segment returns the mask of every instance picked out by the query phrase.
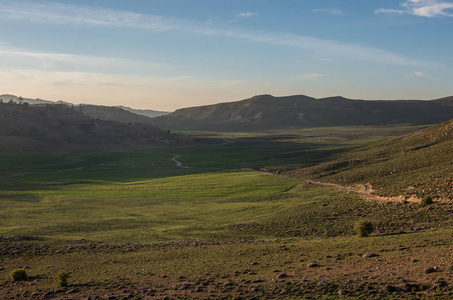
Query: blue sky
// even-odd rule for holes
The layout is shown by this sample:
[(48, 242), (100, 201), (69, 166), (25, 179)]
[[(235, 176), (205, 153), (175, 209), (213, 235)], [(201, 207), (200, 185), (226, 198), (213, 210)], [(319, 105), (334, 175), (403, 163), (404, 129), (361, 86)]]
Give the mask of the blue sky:
[(453, 0), (269, 0), (199, 0), (90, 0), (44, 1), (0, 0), (0, 71), (1, 93), (9, 93), (26, 97), (108, 105), (119, 105), (170, 111), (178, 108), (244, 99), (257, 94), (289, 95), (302, 94), (317, 97), (340, 95), (350, 98), (375, 99), (431, 99), (453, 95)]

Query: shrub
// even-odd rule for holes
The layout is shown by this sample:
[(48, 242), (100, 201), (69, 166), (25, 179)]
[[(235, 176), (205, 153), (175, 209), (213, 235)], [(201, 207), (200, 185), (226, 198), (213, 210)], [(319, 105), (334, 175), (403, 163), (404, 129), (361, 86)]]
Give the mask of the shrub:
[(68, 285), (67, 279), (70, 277), (69, 273), (65, 272), (62, 272), (58, 274), (58, 282), (57, 282), (59, 287), (67, 287)]
[(364, 220), (362, 220), (355, 223), (354, 230), (360, 237), (366, 237), (370, 235), (374, 230), (374, 226), (373, 225), (370, 221)]
[(23, 269), (15, 269), (10, 273), (10, 277), (13, 282), (18, 281), (25, 280), (27, 277), (26, 271)]
[(426, 196), (422, 198), (421, 202), (421, 206), (425, 206), (429, 205), (433, 203), (432, 197), (430, 196)]

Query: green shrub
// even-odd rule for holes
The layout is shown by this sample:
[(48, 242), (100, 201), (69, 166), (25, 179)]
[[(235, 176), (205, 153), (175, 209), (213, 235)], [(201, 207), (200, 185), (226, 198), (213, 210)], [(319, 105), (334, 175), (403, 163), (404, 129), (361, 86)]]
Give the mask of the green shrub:
[(425, 206), (429, 205), (433, 203), (432, 197), (430, 196), (426, 196), (422, 198), (421, 202), (421, 206)]
[(27, 278), (27, 274), (25, 270), (23, 269), (15, 269), (10, 273), (10, 277), (13, 282), (18, 281), (25, 280)]
[(361, 237), (366, 237), (370, 235), (374, 230), (374, 226), (373, 225), (370, 221), (366, 220), (363, 220), (356, 222), (354, 226), (354, 231)]
[(65, 272), (62, 272), (58, 274), (58, 282), (57, 282), (59, 287), (67, 287), (68, 285), (67, 279), (70, 277), (69, 273)]

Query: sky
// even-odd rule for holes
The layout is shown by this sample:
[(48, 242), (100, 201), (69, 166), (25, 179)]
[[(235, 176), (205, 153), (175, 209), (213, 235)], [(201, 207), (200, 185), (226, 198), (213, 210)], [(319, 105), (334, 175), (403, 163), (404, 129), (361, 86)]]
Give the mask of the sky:
[(44, 1), (0, 0), (0, 94), (6, 93), (27, 98), (38, 98), (55, 101), (62, 100), (78, 104), (123, 105), (135, 108), (171, 111), (180, 108), (240, 100), (261, 94), (280, 96), (301, 94), (319, 98), (339, 95), (354, 99), (434, 99), (453, 95), (453, 0), (161, 0), (84, 0)]

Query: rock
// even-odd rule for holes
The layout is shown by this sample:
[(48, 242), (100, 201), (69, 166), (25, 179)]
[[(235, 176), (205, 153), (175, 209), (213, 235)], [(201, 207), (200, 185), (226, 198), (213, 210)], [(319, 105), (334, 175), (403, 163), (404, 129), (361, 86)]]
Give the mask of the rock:
[(259, 263), (255, 261), (254, 261), (249, 264), (251, 265), (258, 265)]
[(427, 274), (436, 272), (436, 269), (433, 267), (428, 267), (424, 269), (424, 273)]
[(259, 291), (259, 288), (257, 287), (252, 287), (249, 289), (253, 292)]
[(315, 262), (311, 262), (313, 263), (309, 263), (307, 266), (310, 268), (318, 267), (319, 265)]
[(338, 293), (340, 295), (346, 295), (348, 292), (349, 291), (343, 290), (339, 290)]
[(280, 273), (275, 277), (278, 278), (285, 278), (289, 276), (285, 273), (283, 272), (282, 272)]
[(364, 258), (370, 258), (380, 256), (374, 253), (370, 252), (371, 253), (367, 253), (361, 256)]
[(409, 292), (418, 291), (419, 289), (417, 285), (407, 283), (403, 283), (405, 284), (401, 285), (400, 289), (405, 292)]
[(124, 251), (129, 252), (134, 251), (134, 249), (132, 248), (128, 248)]
[(316, 284), (319, 286), (320, 286), (327, 284), (323, 281), (320, 281)]

